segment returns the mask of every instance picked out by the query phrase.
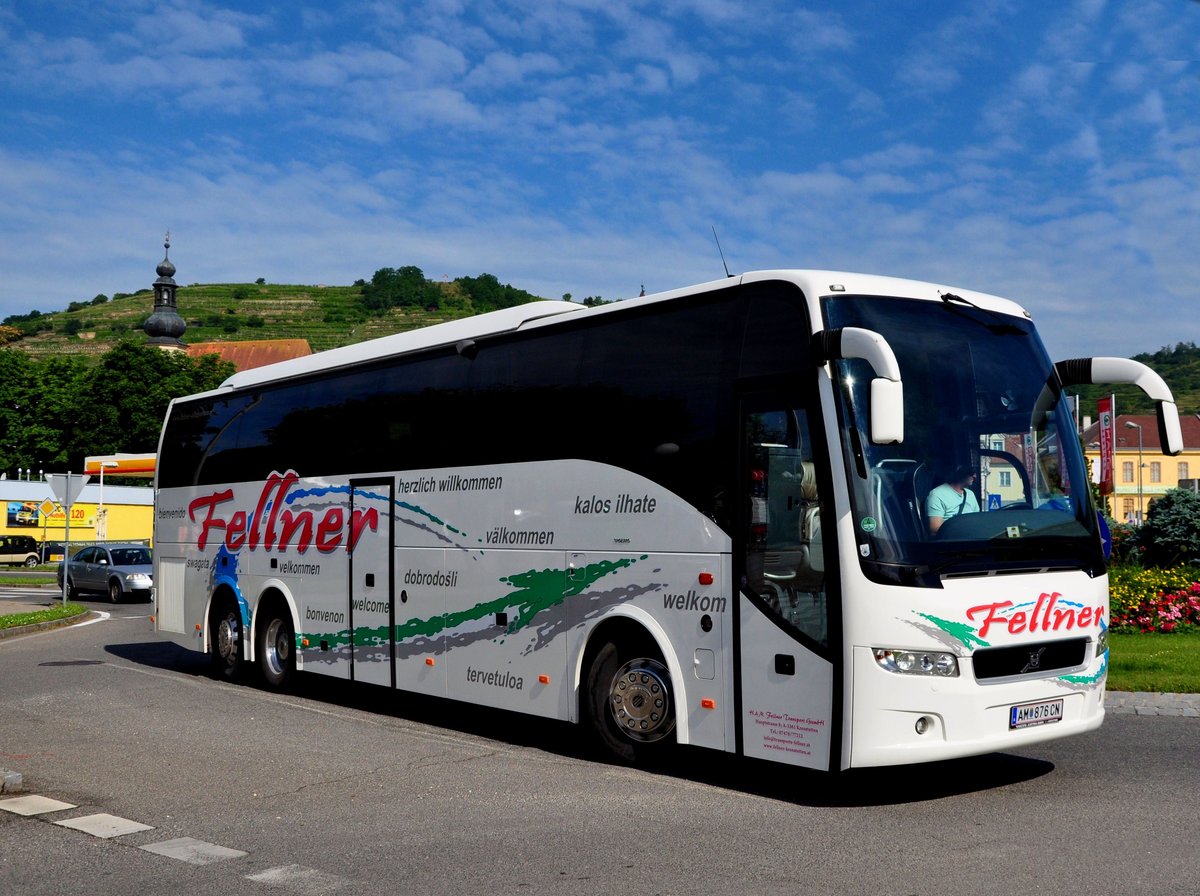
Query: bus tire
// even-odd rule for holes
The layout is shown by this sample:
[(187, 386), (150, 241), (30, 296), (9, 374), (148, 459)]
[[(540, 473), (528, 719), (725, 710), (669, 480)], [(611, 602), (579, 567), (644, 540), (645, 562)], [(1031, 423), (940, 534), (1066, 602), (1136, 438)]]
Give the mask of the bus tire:
[(210, 616), (211, 648), (210, 658), (212, 671), (215, 677), (225, 680), (234, 680), (240, 671), (242, 652), (242, 620), (236, 603), (228, 599), (222, 599), (214, 607)]
[(289, 611), (276, 607), (268, 610), (268, 614), (260, 630), (257, 652), (260, 669), (266, 684), (273, 689), (283, 689), (295, 675), (295, 634)]
[(655, 758), (674, 742), (670, 737), (675, 725), (674, 699), (670, 676), (657, 651), (646, 638), (635, 641), (607, 641), (598, 648), (588, 668), (587, 679), (587, 721), (606, 751), (619, 760), (630, 763)]

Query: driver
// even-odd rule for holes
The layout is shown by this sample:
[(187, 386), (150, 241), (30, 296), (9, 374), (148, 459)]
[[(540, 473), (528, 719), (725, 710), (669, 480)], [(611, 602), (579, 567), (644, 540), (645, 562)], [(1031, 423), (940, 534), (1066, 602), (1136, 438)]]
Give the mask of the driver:
[(965, 513), (979, 512), (980, 508), (977, 499), (971, 488), (976, 477), (975, 471), (971, 467), (961, 466), (955, 468), (945, 483), (936, 487), (929, 492), (926, 501), (926, 515), (931, 534), (936, 534), (945, 521), (950, 518)]

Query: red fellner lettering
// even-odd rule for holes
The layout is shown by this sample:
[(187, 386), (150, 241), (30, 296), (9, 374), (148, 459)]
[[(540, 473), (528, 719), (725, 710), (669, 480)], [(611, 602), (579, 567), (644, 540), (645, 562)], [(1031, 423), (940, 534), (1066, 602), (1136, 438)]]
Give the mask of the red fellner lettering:
[(978, 631), (978, 638), (985, 638), (993, 624), (1004, 627), (1013, 635), (1027, 632), (1068, 630), (1077, 628), (1100, 627), (1104, 618), (1106, 606), (1088, 607), (1060, 607), (1057, 603), (1062, 594), (1056, 592), (1048, 594), (1044, 592), (1039, 596), (1031, 612), (1017, 611), (1009, 613), (1003, 612), (1014, 605), (1012, 600), (970, 607), (966, 612), (967, 618), (975, 623), (977, 615), (985, 614)]
[(313, 511), (305, 509), (283, 510), (284, 496), (300, 478), (293, 470), (284, 474), (274, 473), (270, 474), (258, 499), (253, 517), (249, 519), (244, 509), (235, 510), (227, 517), (217, 515), (218, 508), (233, 499), (233, 489), (227, 489), (194, 499), (188, 506), (189, 519), (194, 523), (202, 513), (200, 536), (197, 540), (197, 549), (205, 550), (210, 537), (223, 537), (224, 544), (231, 552), (247, 548), (252, 551), (261, 545), (265, 551), (275, 550), (282, 553), (291, 546), (294, 538), (297, 553), (304, 554), (314, 542), (319, 553), (333, 553), (345, 543), (347, 552), (352, 551), (365, 530), (378, 531), (378, 512), (377, 508), (355, 509), (351, 515), (348, 538), (345, 525), (346, 510), (341, 507), (328, 507), (318, 519)]

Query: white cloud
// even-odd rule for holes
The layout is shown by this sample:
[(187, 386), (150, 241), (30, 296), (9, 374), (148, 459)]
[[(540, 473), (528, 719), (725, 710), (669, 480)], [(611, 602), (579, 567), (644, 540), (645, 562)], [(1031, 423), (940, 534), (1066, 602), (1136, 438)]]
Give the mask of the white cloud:
[[(1028, 8), (1005, 0), (972, 4), (953, 15), (858, 2), (818, 7), (763, 0), (746, 9), (723, 0), (569, 0), (330, 4), (251, 17), (219, 5), (162, 7), (175, 27), (161, 42), (138, 30), (158, 8), (140, 0), (83, 14), (79, 28), (0, 11), (0, 97), (11, 123), (0, 145), (0, 315), (146, 286), (152, 280), (163, 229), (172, 228), (181, 282), (248, 279), (345, 284), (387, 265), (415, 264), (436, 278), (485, 271), (541, 295), (631, 295), (721, 275), (710, 228), (716, 225), (732, 268), (816, 266), (894, 273), (1011, 295), (1036, 311), (1056, 354), (1144, 351), (1184, 331), (1166, 309), (1196, 299), (1200, 141), (1194, 88), (1199, 28), (1175, 27), (1161, 37), (1159, 59), (1145, 53), (1155, 29), (1171, 19), (1196, 23), (1200, 5), (1128, 0)], [(1123, 305), (1134, 291), (1147, 312), (1131, 320)]]

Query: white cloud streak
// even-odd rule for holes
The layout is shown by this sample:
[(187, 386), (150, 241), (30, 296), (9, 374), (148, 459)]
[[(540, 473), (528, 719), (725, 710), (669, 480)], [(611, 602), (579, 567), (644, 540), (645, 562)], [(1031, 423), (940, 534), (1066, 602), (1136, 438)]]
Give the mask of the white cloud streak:
[(1197, 301), (1200, 174), (1199, 108), (1200, 5), (1153, 0), (1039, 5), (988, 0), (947, 18), (864, 2), (736, 5), (722, 0), (580, 0), (330, 4), (304, 9), (131, 1), (72, 24), (0, 12), (0, 100), (9, 110), (0, 149), (0, 316), (149, 285), (165, 227), (177, 235), (173, 255), (184, 282), (246, 280), (346, 283), (386, 266), (417, 264), (433, 277), (489, 272), (536, 293), (621, 296), (712, 278), (720, 272), (709, 228), (715, 224), (734, 268), (839, 267), (930, 279), (1010, 295), (1033, 309), (1055, 354), (1131, 354), (1197, 336), (1177, 313)]

